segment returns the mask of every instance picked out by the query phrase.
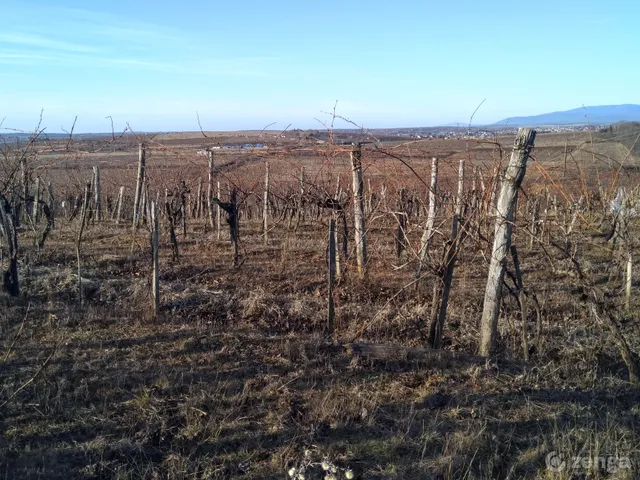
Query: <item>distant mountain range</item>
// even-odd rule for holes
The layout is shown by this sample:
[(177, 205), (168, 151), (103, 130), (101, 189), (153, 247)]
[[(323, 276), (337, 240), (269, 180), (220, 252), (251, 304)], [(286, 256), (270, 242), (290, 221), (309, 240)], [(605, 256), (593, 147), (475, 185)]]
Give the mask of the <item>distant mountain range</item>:
[(622, 105), (592, 106), (582, 107), (570, 110), (543, 114), (532, 116), (514, 117), (510, 117), (493, 124), (493, 126), (539, 126), (587, 124), (598, 125), (610, 124), (623, 121), (640, 121), (640, 105), (630, 104)]

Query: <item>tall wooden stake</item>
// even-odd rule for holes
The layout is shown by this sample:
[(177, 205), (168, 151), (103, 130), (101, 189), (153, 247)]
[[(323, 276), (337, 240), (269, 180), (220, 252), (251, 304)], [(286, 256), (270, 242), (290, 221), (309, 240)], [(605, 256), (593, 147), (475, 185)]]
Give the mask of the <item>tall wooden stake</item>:
[(367, 274), (367, 251), (364, 208), (364, 190), (361, 159), (362, 155), (361, 144), (355, 144), (350, 154), (353, 172), (354, 224), (358, 273), (360, 279), (364, 279)]
[(95, 166), (93, 168), (93, 186), (94, 192), (95, 214), (95, 221), (102, 221), (101, 195), (100, 174), (99, 167)]
[(215, 227), (214, 216), (213, 200), (214, 186), (214, 155), (212, 150), (208, 150), (208, 179), (207, 198), (208, 216), (210, 225), (213, 231)]
[(124, 199), (124, 191), (125, 187), (121, 186), (119, 190), (118, 198), (117, 202), (116, 211), (116, 225), (120, 224), (122, 206)]
[(51, 227), (52, 229), (55, 228), (55, 223), (56, 209), (54, 197), (54, 192), (53, 187), (51, 182), (48, 182), (47, 187), (49, 197), (48, 201), (50, 213), (50, 217)]
[(140, 210), (140, 205), (143, 192), (145, 174), (146, 152), (145, 145), (141, 142), (139, 145), (139, 158), (135, 193), (133, 209), (133, 226), (132, 230), (134, 235), (139, 224), (142, 214)]
[(263, 223), (262, 227), (263, 233), (263, 242), (266, 247), (268, 243), (268, 225), (269, 203), (270, 184), (269, 173), (269, 163), (265, 161), (265, 184), (263, 196)]
[(424, 262), (427, 260), (430, 243), (433, 235), (436, 213), (436, 198), (438, 169), (438, 161), (436, 157), (432, 157), (431, 174), (431, 179), (429, 191), (429, 206), (426, 224), (421, 240), (421, 245), (420, 249), (421, 255), (421, 261)]
[(78, 291), (80, 304), (82, 304), (84, 300), (81, 270), (81, 256), (80, 252), (82, 237), (86, 223), (87, 212), (91, 193), (91, 183), (87, 183), (84, 194), (80, 219), (80, 224), (76, 240), (77, 273), (78, 277)]
[[(220, 240), (221, 234), (221, 208), (219, 204), (217, 204), (216, 207), (216, 224), (217, 230), (216, 234), (217, 236), (217, 240)], [(219, 180), (217, 183), (217, 193), (216, 198), (220, 199), (221, 191), (221, 186)]]
[(329, 239), (328, 254), (329, 262), (328, 294), (328, 325), (327, 323), (328, 334), (331, 335), (334, 333), (335, 323), (335, 316), (334, 295), (333, 291), (336, 271), (336, 256), (335, 233), (335, 219), (331, 218), (329, 222)]
[(633, 262), (632, 257), (631, 249), (628, 247), (626, 268), (625, 289), (625, 308), (627, 312), (630, 311), (631, 305), (632, 281)]
[(497, 333), (497, 326), (502, 295), (502, 287), (506, 266), (507, 256), (511, 243), (512, 226), (518, 191), (525, 175), (527, 161), (534, 144), (536, 134), (535, 130), (520, 128), (516, 137), (510, 161), (505, 172), (497, 207), (494, 242), (486, 287), (481, 326), (479, 352), (481, 356), (489, 356), (495, 348)]
[(151, 201), (150, 204), (150, 212), (152, 231), (151, 239), (152, 255), (152, 287), (153, 309), (153, 313), (154, 319), (157, 319), (160, 308), (159, 277), (158, 233), (158, 224), (157, 207), (155, 202)]
[(35, 184), (34, 194), (33, 199), (32, 214), (32, 218), (34, 225), (37, 225), (39, 218), (39, 213), (40, 191), (40, 177), (36, 177)]

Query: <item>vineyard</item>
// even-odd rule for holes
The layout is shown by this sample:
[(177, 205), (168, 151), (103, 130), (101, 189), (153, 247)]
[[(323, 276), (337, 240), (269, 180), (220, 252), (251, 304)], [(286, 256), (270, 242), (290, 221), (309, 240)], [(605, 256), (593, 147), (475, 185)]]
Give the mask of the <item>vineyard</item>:
[[(0, 478), (360, 478), (365, 479), (636, 478), (640, 448), (637, 436), (640, 394), (637, 276), (640, 159), (634, 154), (640, 131), (627, 127), (603, 132), (540, 134), (521, 128), (517, 136), (473, 139), (386, 140), (369, 133), (328, 132), (327, 141), (283, 131), (141, 135), (130, 132), (106, 137), (49, 139), (40, 129), (28, 138), (6, 140), (0, 149), (0, 221), (3, 285), (0, 301)], [(616, 460), (573, 465), (572, 457)], [(565, 462), (550, 469), (549, 454), (559, 452)], [(231, 143), (252, 148), (220, 148)]]

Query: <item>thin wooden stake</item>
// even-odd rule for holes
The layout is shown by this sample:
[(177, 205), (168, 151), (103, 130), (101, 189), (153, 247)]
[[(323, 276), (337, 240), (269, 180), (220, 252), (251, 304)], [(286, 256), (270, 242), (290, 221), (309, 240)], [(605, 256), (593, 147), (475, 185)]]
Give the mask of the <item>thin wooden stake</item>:
[(99, 167), (95, 166), (93, 168), (93, 184), (94, 194), (95, 214), (94, 219), (98, 222), (102, 220), (101, 188), (100, 181), (100, 174)]
[(334, 295), (333, 291), (336, 271), (336, 255), (335, 232), (335, 219), (331, 218), (329, 222), (329, 241), (328, 254), (329, 258), (328, 273), (328, 322), (327, 326), (328, 334), (331, 335), (334, 333), (335, 323), (335, 316)]
[(133, 209), (133, 224), (132, 231), (135, 236), (135, 234), (141, 218), (140, 205), (143, 193), (145, 175), (146, 153), (146, 149), (144, 143), (139, 143), (139, 158), (135, 193)]
[(214, 175), (214, 155), (212, 150), (208, 150), (208, 176), (207, 195), (207, 199), (208, 217), (210, 225), (212, 230), (215, 228), (213, 203)]
[(264, 246), (268, 246), (268, 226), (269, 204), (270, 183), (269, 174), (269, 163), (265, 161), (265, 180), (263, 196), (263, 212), (262, 210), (263, 217), (262, 221), (263, 239)]
[(123, 205), (124, 197), (124, 191), (125, 187), (121, 186), (119, 190), (119, 191), (116, 210), (116, 219), (115, 221), (116, 225), (119, 225), (121, 217), (122, 203)]
[(632, 281), (632, 270), (633, 270), (632, 266), (633, 262), (631, 250), (629, 250), (627, 254), (626, 273), (626, 279), (625, 285), (626, 283), (625, 294), (625, 308), (627, 312), (630, 311), (631, 305)]
[(160, 307), (159, 276), (159, 263), (158, 240), (158, 220), (156, 203), (151, 200), (150, 209), (150, 216), (152, 231), (151, 239), (152, 255), (152, 287), (153, 313), (154, 319), (157, 319), (159, 313)]
[[(216, 222), (217, 230), (216, 234), (217, 236), (217, 240), (220, 240), (221, 234), (221, 209), (220, 205), (216, 203)], [(221, 191), (221, 186), (219, 180), (217, 183), (217, 193), (216, 198), (220, 199)]]
[(432, 158), (431, 173), (431, 179), (429, 191), (429, 206), (426, 224), (421, 240), (421, 245), (420, 249), (421, 255), (421, 262), (425, 262), (427, 260), (429, 251), (430, 243), (433, 235), (436, 213), (436, 198), (438, 169), (438, 159), (435, 157)]
[(40, 177), (36, 177), (35, 184), (35, 188), (32, 209), (32, 217), (34, 225), (37, 225), (39, 220), (39, 213), (40, 191)]
[(358, 272), (359, 278), (364, 279), (367, 274), (367, 248), (364, 209), (364, 191), (361, 159), (362, 155), (361, 144), (357, 143), (353, 148), (350, 155), (351, 157), (353, 180), (354, 226)]

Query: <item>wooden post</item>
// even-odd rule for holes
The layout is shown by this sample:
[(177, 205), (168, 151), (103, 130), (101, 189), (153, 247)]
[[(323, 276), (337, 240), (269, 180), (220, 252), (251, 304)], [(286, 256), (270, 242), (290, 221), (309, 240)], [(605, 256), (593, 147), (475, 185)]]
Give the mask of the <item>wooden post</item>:
[(40, 177), (36, 177), (35, 184), (32, 209), (32, 218), (34, 225), (37, 225), (39, 218), (39, 212), (40, 190)]
[[(221, 234), (221, 208), (219, 204), (217, 204), (216, 207), (216, 214), (217, 240), (220, 240)], [(217, 183), (217, 193), (216, 198), (220, 199), (221, 192), (221, 188), (219, 180)]]
[(212, 230), (215, 228), (214, 217), (213, 203), (214, 183), (214, 156), (213, 151), (209, 149), (208, 152), (208, 177), (207, 200), (208, 216), (210, 225)]
[(359, 278), (364, 279), (367, 273), (367, 249), (364, 210), (364, 191), (361, 159), (362, 155), (361, 144), (359, 143), (354, 145), (350, 155), (353, 171), (353, 178), (354, 226), (358, 272)]
[(300, 191), (296, 215), (296, 224), (295, 229), (296, 232), (304, 215), (305, 200), (304, 199), (305, 192), (304, 177), (304, 167), (300, 167), (300, 175), (299, 179), (300, 187)]
[(95, 214), (95, 221), (102, 221), (101, 196), (100, 176), (99, 167), (95, 166), (93, 168), (93, 184), (94, 192)]
[(267, 246), (268, 242), (268, 225), (269, 203), (269, 192), (270, 188), (269, 177), (269, 163), (265, 161), (265, 184), (263, 196), (263, 226), (262, 224), (264, 246)]
[(80, 252), (82, 237), (86, 223), (87, 212), (90, 200), (91, 190), (91, 183), (87, 183), (85, 187), (84, 195), (80, 220), (80, 224), (76, 240), (77, 273), (78, 277), (78, 292), (80, 305), (84, 300), (81, 272), (81, 259)]
[[(342, 276), (341, 268), (339, 247), (338, 236), (338, 229), (334, 227), (334, 245), (335, 267), (335, 277), (338, 282), (341, 280), (341, 274)], [(334, 215), (334, 223), (336, 217)], [(343, 213), (344, 216), (344, 212)]]
[(186, 192), (183, 190), (181, 193), (181, 204), (180, 209), (181, 213), (182, 227), (183, 238), (186, 238), (187, 234), (187, 199)]
[(239, 265), (239, 223), (238, 219), (237, 196), (237, 192), (235, 188), (233, 188), (229, 196), (230, 200), (230, 207), (229, 218), (230, 232), (231, 240), (233, 244), (233, 266), (236, 267)]
[(203, 209), (202, 206), (202, 180), (200, 177), (198, 180), (197, 199), (196, 197), (195, 215), (192, 215), (193, 218), (197, 219), (201, 218)]
[(566, 140), (565, 138), (564, 155), (563, 175), (562, 178), (563, 182), (564, 182), (566, 178), (567, 164), (568, 144), (568, 137)]
[(438, 169), (438, 161), (436, 157), (432, 157), (431, 174), (431, 179), (429, 191), (429, 208), (425, 228), (421, 240), (421, 245), (420, 249), (421, 255), (421, 262), (425, 262), (427, 260), (430, 243), (433, 235), (436, 213), (436, 198)]
[(483, 356), (489, 356), (495, 348), (497, 333), (497, 326), (500, 310), (502, 287), (511, 240), (512, 226), (518, 191), (525, 175), (527, 161), (534, 144), (536, 134), (535, 130), (520, 128), (516, 137), (510, 161), (505, 172), (497, 207), (494, 242), (486, 287), (481, 325), (479, 353)]
[(407, 220), (406, 211), (406, 189), (401, 187), (400, 194), (400, 198), (397, 205), (397, 227), (395, 236), (396, 256), (399, 260), (406, 245), (405, 232)]
[(6, 240), (9, 257), (9, 265), (7, 270), (3, 275), (3, 285), (8, 294), (15, 297), (19, 296), (20, 292), (18, 269), (18, 251), (17, 220), (18, 214), (15, 209), (11, 209), (9, 203), (0, 191), (0, 225)]
[(124, 191), (125, 187), (121, 186), (119, 190), (118, 198), (117, 202), (116, 211), (116, 218), (115, 222), (117, 226), (120, 223), (122, 206), (124, 199)]
[(51, 228), (54, 229), (55, 227), (55, 220), (56, 210), (53, 187), (51, 182), (48, 182), (47, 187), (49, 199), (48, 204), (49, 204), (50, 216)]
[(153, 309), (153, 313), (154, 319), (157, 319), (160, 308), (159, 277), (158, 233), (158, 220), (156, 203), (152, 201), (150, 203), (150, 216), (152, 231), (151, 239), (152, 255), (152, 287)]
[(145, 176), (146, 150), (144, 143), (139, 143), (139, 158), (135, 193), (133, 209), (133, 225), (132, 230), (134, 235), (139, 224), (141, 215), (140, 209), (140, 205), (143, 192), (143, 187)]
[(459, 162), (458, 188), (456, 200), (456, 214), (460, 220), (464, 212), (464, 181), (465, 159), (461, 158)]
[(335, 219), (332, 217), (329, 222), (329, 228), (328, 265), (329, 269), (328, 288), (328, 322), (327, 326), (328, 334), (331, 335), (334, 333), (335, 321), (335, 315), (334, 296), (333, 292), (336, 270), (336, 256), (335, 233)]
[[(29, 210), (30, 193), (29, 176), (27, 161), (26, 157), (23, 157), (20, 162), (21, 170), (21, 175), (22, 191), (24, 206), (22, 210), (24, 217), (25, 221), (27, 220), (31, 212)], [(16, 225), (17, 228), (20, 225)]]
[(175, 229), (175, 213), (172, 207), (172, 203), (168, 199), (168, 191), (169, 190), (165, 189), (165, 213), (167, 217), (167, 223), (169, 228), (170, 240), (172, 248), (172, 260), (176, 262), (179, 258), (179, 251)]
[(139, 211), (140, 217), (140, 222), (142, 225), (146, 225), (148, 216), (147, 213), (149, 207), (148, 192), (148, 186), (145, 178), (143, 185), (140, 208)]
[[(628, 248), (627, 257), (626, 269), (625, 288), (625, 308), (628, 313), (630, 311), (631, 303), (632, 281), (632, 262), (633, 264), (631, 248)], [(627, 231), (627, 237), (629, 234)]]

